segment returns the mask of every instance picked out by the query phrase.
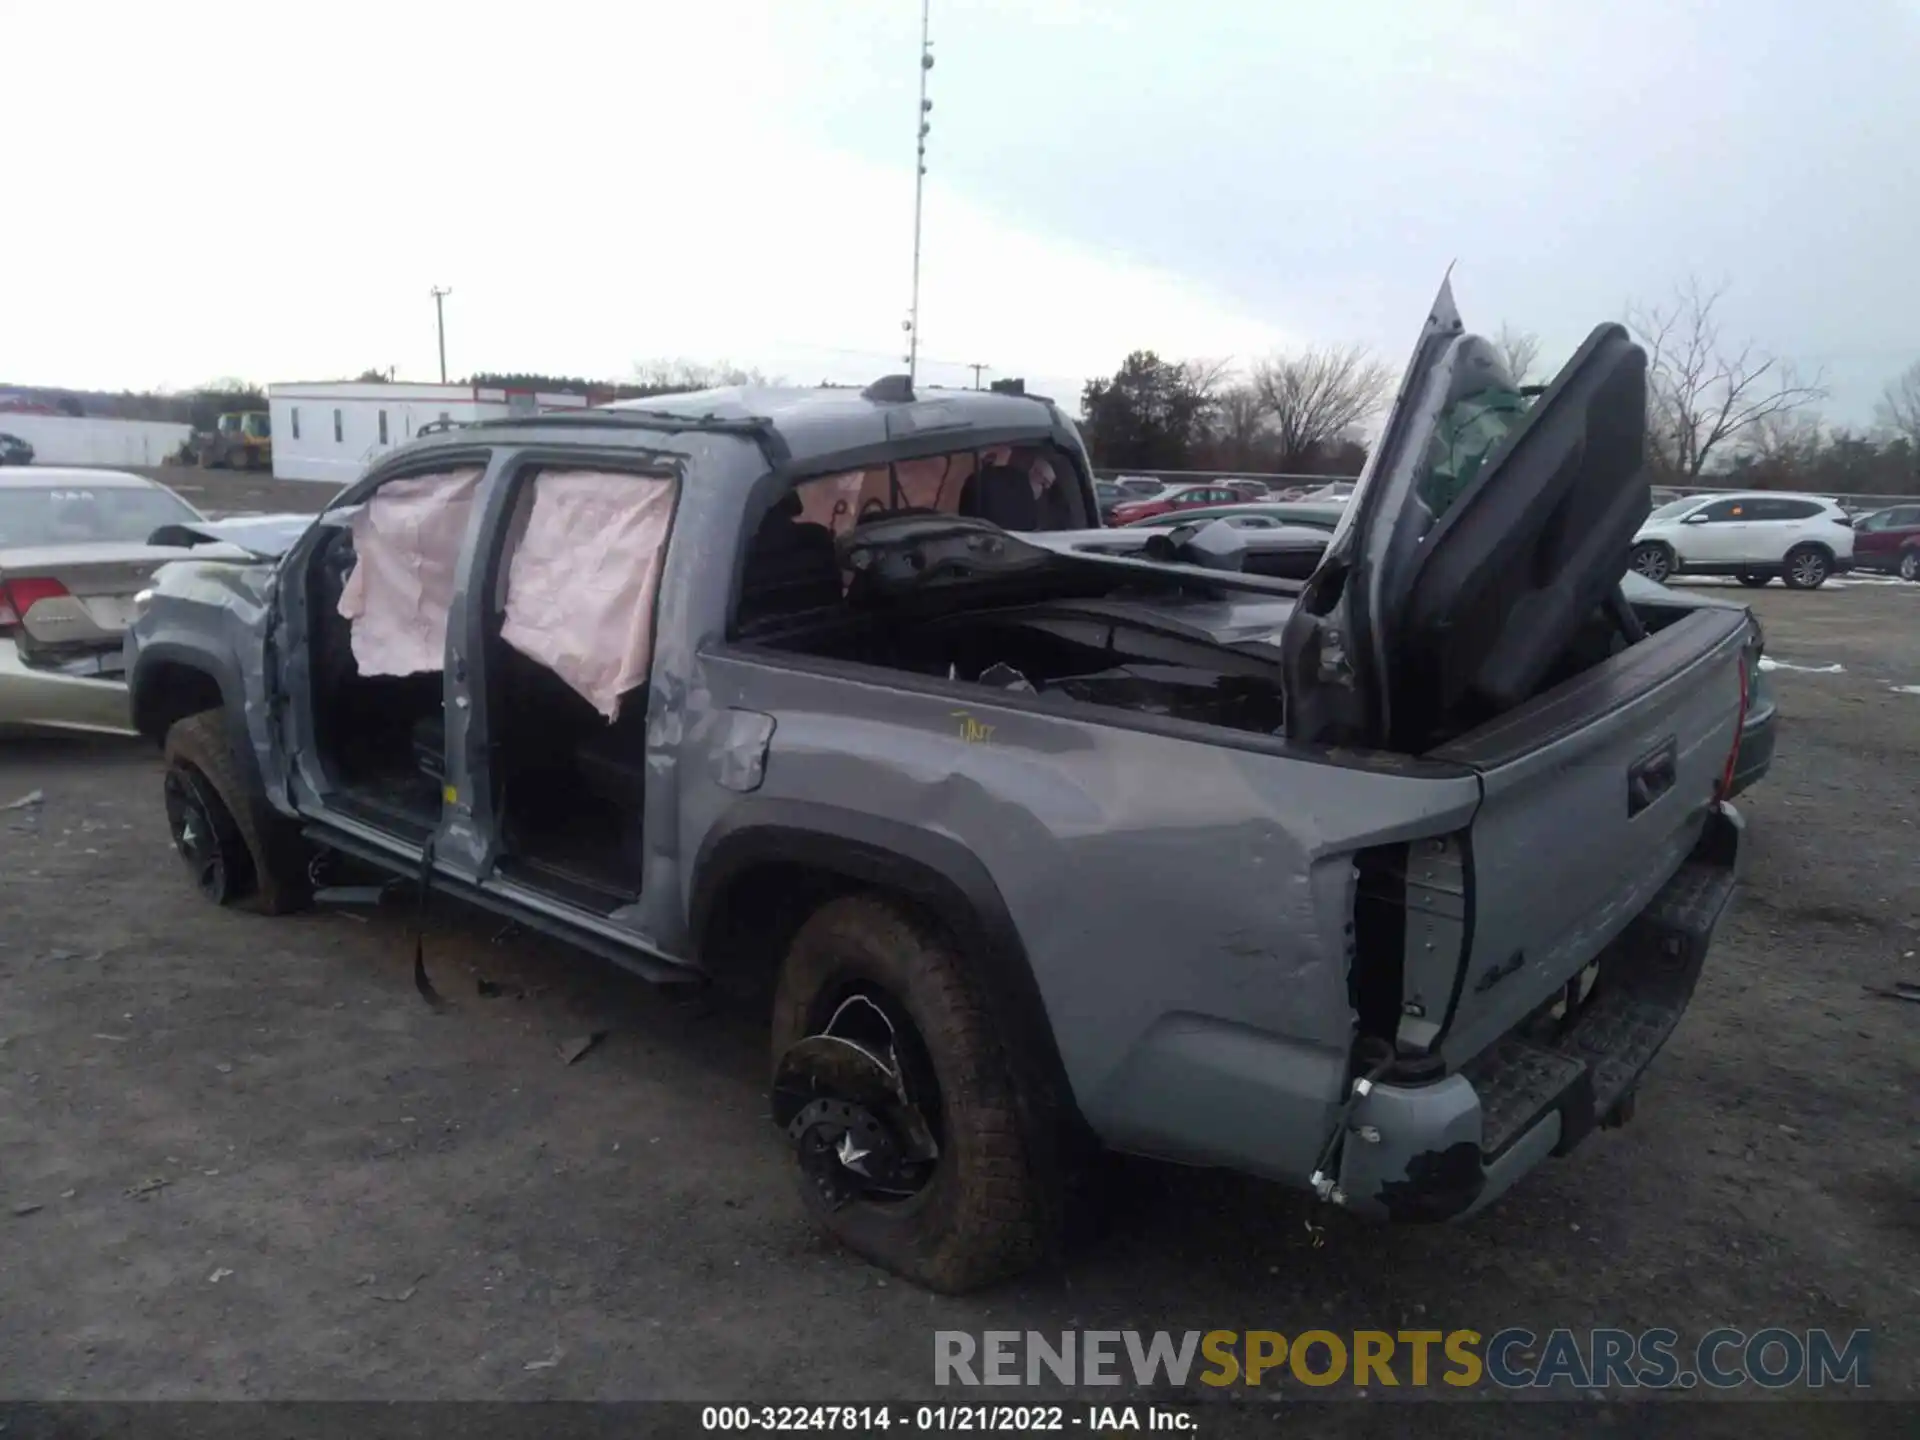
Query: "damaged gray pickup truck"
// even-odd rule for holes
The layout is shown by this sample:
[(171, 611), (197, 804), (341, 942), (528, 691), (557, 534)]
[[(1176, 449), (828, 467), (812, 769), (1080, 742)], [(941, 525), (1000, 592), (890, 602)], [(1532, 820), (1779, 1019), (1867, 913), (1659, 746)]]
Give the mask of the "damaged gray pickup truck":
[(176, 844), (209, 899), (277, 911), (306, 901), (313, 856), (345, 855), (500, 912), (659, 980), (754, 981), (771, 993), (771, 1107), (815, 1220), (848, 1248), (930, 1287), (960, 1291), (1015, 1272), (1045, 1254), (1062, 1227), (1078, 1156), (1107, 1149), (1270, 1176), (1366, 1215), (1421, 1222), (1473, 1214), (1537, 1164), (1630, 1113), (1636, 1083), (1687, 1005), (1736, 874), (1742, 823), (1725, 801), (1744, 705), (1745, 612), (1625, 601), (1620, 588), (1630, 542), (1650, 503), (1642, 465), (1646, 359), (1617, 326), (1602, 326), (1499, 441), (1474, 453), (1462, 417), (1509, 381), (1442, 291), (1349, 513), (1306, 576), (1260, 573), (1201, 556), (1102, 552), (1087, 457), (1071, 421), (1037, 397), (913, 390), (899, 378), (856, 389), (719, 391), (472, 425), (394, 451), (301, 534), (251, 564), (182, 561), (159, 572), (128, 638), (135, 723), (166, 748), (165, 801)]

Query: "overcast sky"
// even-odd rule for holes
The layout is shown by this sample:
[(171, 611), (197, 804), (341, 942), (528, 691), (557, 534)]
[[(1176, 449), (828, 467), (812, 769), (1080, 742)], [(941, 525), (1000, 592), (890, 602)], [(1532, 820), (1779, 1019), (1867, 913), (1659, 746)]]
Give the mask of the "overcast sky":
[[(926, 374), (959, 383), (975, 360), (1066, 397), (1134, 349), (1241, 359), (1303, 341), (1362, 341), (1401, 362), (1448, 262), (1470, 327), (1535, 329), (1554, 362), (1632, 299), (1659, 300), (1688, 273), (1725, 286), (1726, 328), (1828, 376), (1834, 420), (1864, 422), (1883, 381), (1920, 355), (1920, 84), (1920, 0), (1615, 0), (1599, 5), (1413, 0), (937, 0), (921, 325)], [(867, 378), (897, 366), (909, 286), (918, 0), (628, 0), (622, 4), (251, 3), (88, 6), (0, 0), (9, 54), (0, 110), (9, 120), (0, 380), (81, 386), (192, 386), (213, 376), (317, 380), (393, 364), (402, 378), (436, 378), (431, 284), (447, 285), (449, 370), (532, 370), (617, 378), (648, 357), (728, 358), (802, 380)]]

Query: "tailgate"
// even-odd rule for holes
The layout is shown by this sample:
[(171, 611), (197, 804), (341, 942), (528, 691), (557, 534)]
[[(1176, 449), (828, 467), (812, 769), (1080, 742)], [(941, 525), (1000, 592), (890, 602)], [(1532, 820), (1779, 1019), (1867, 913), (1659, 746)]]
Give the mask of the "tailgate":
[(1482, 776), (1483, 800), (1475, 816), (1459, 873), (1464, 897), (1465, 950), (1439, 1048), (1450, 1068), (1469, 1060), (1556, 996), (1667, 885), (1700, 837), (1740, 732), (1743, 654), (1750, 626), (1744, 609), (1699, 610), (1510, 714), (1434, 753), (1432, 758), (1468, 764)]

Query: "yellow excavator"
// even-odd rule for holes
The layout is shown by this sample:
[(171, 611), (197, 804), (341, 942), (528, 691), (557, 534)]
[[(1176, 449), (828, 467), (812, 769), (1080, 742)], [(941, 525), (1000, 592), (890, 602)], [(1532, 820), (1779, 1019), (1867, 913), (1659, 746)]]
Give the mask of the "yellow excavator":
[(272, 446), (269, 413), (265, 411), (224, 412), (218, 416), (215, 429), (199, 437), (198, 458), (201, 466), (207, 468), (231, 468), (245, 470), (270, 470), (272, 466)]

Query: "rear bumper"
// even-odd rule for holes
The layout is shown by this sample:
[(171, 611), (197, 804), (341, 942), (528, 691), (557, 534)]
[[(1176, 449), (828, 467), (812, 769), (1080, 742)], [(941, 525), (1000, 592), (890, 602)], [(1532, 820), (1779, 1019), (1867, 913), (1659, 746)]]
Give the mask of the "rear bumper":
[(1770, 767), (1775, 749), (1777, 733), (1777, 709), (1765, 685), (1756, 685), (1737, 754), (1730, 793), (1736, 796), (1764, 777)]
[(124, 735), (133, 735), (127, 686), (119, 680), (72, 676), (25, 666), (12, 639), (0, 637), (0, 727)]
[(1597, 1125), (1623, 1113), (1639, 1078), (1672, 1033), (1691, 998), (1715, 929), (1737, 883), (1743, 836), (1739, 812), (1720, 804), (1688, 861), (1600, 958), (1600, 978), (1569, 1024), (1506, 1036), (1457, 1073), (1423, 1084), (1375, 1085), (1356, 1107), (1341, 1152), (1337, 1181), (1348, 1208), (1396, 1221), (1439, 1221), (1471, 1214), (1490, 1203), (1548, 1155), (1567, 1153)]

